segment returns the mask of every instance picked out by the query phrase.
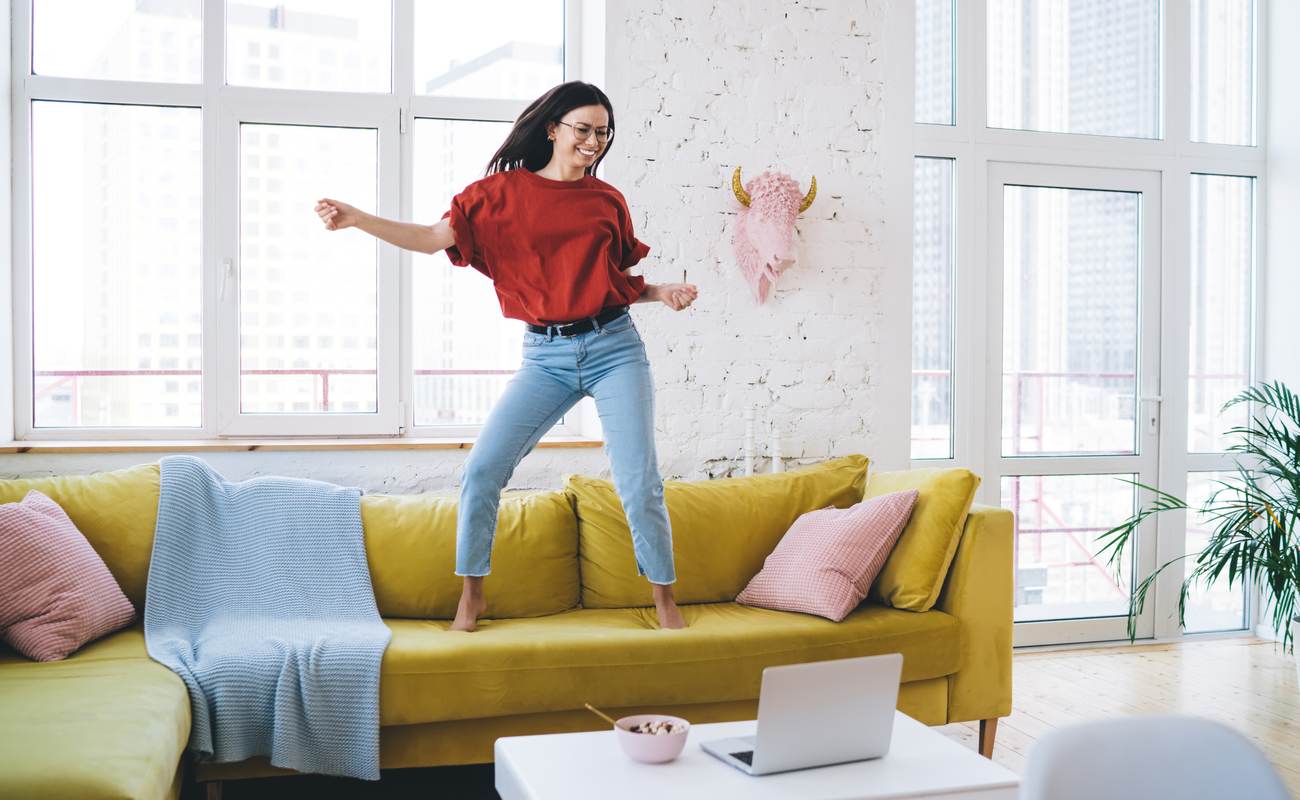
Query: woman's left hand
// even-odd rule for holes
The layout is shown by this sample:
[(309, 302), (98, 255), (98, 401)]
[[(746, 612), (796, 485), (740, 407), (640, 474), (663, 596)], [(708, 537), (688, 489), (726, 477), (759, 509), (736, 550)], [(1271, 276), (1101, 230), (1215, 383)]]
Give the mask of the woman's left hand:
[(684, 283), (674, 283), (658, 285), (656, 298), (672, 309), (680, 311), (691, 305), (699, 295), (696, 285)]

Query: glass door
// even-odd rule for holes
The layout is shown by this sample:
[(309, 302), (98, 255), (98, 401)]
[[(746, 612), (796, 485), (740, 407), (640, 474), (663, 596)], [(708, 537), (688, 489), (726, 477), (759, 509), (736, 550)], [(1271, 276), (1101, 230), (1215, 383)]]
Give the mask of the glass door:
[[(1136, 579), (1150, 572), (1155, 562), (1155, 530), (1143, 531), (1130, 559), (1117, 569), (1098, 556), (1098, 535), (1133, 513), (1138, 492), (1127, 480), (1156, 486), (1159, 451), (1160, 180), (1154, 172), (991, 162), (988, 181), (989, 309), (986, 497), (1014, 511), (1016, 520), (1016, 645), (1125, 639), (1129, 601)], [(1139, 621), (1138, 636), (1152, 635), (1152, 615), (1148, 610)]]

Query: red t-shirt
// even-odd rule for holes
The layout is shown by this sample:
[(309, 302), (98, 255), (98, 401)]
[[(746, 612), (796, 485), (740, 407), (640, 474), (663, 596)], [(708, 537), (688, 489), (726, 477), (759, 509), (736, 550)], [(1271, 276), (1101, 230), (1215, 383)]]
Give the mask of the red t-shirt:
[(442, 218), (449, 218), (457, 243), (445, 251), (454, 266), (473, 266), (493, 281), (504, 316), (535, 324), (570, 321), (596, 315), (602, 307), (634, 303), (645, 291), (645, 278), (625, 273), (648, 253), (650, 248), (636, 239), (626, 201), (616, 188), (590, 174), (576, 181), (554, 181), (522, 168), (490, 175), (473, 183), (453, 198), (451, 208)]

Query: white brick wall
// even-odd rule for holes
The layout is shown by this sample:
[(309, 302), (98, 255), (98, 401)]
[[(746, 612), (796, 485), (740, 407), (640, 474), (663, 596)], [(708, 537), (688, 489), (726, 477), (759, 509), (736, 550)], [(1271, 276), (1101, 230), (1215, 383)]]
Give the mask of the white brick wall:
[[(908, 270), (908, 263), (886, 263), (880, 241), (888, 207), (879, 131), (883, 118), (885, 5), (865, 2), (740, 2), (736, 0), (628, 0), (609, 3), (606, 90), (614, 104), (620, 134), (605, 175), (627, 195), (641, 237), (654, 248), (641, 271), (653, 283), (680, 281), (682, 268), (700, 289), (699, 301), (685, 313), (658, 306), (637, 306), (636, 313), (656, 376), (659, 456), (665, 477), (713, 477), (741, 473), (745, 407), (757, 409), (758, 470), (767, 471), (768, 423), (781, 430), (783, 452), (793, 463), (853, 452), (875, 455), (888, 449), (896, 464), (901, 430), (905, 454), (907, 375), (899, 377), (897, 351), (907, 349), (907, 295), (888, 297), (881, 292), (886, 271)], [(729, 189), (731, 173), (738, 164), (749, 178), (768, 168), (790, 173), (806, 188), (810, 175), (818, 175), (819, 196), (799, 221), (799, 262), (763, 307), (754, 302), (731, 254), (730, 237), (738, 206)]]
[[(901, 163), (910, 181), (910, 150), (882, 152), (886, 92), (886, 14), (890, 6), (876, 2), (779, 2), (775, 0), (608, 0), (605, 89), (614, 103), (619, 135), (603, 174), (627, 196), (640, 237), (653, 247), (640, 269), (651, 283), (680, 281), (683, 267), (701, 292), (696, 305), (682, 313), (647, 303), (633, 307), (656, 382), (656, 444), (665, 479), (695, 479), (741, 474), (745, 408), (757, 409), (756, 470), (767, 471), (768, 423), (778, 425), (788, 466), (858, 451), (897, 467), (905, 462), (907, 447), (910, 243), (895, 234), (910, 221), (910, 197), (882, 177)], [(756, 305), (731, 256), (730, 238), (737, 208), (729, 178), (738, 164), (749, 178), (768, 168), (790, 173), (804, 186), (814, 173), (820, 186), (816, 202), (799, 220), (799, 260), (764, 306)], [(388, 492), (455, 490), (468, 451), (343, 452), (339, 453), (216, 453), (206, 458), (233, 481), (261, 474), (303, 475)], [(605, 454), (597, 449), (538, 449), (522, 461), (510, 487), (558, 487), (564, 472), (609, 475)], [(89, 472), (153, 460), (156, 453), (104, 456), (0, 456), (0, 475)]]

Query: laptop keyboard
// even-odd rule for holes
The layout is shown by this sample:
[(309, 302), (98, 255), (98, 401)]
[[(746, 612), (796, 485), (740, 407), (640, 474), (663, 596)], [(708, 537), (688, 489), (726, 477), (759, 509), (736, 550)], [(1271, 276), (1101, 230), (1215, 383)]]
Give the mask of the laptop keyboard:
[(744, 751), (731, 753), (730, 755), (748, 765), (752, 766), (753, 750), (748, 751)]

